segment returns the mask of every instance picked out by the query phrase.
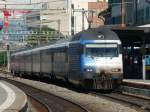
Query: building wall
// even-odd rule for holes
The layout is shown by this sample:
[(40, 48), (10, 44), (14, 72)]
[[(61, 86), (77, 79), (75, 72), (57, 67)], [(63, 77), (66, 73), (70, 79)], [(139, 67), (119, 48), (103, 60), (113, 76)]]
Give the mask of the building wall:
[(68, 10), (68, 6), (67, 1), (50, 2), (51, 1), (49, 0), (50, 1), (47, 3), (42, 4), (42, 9), (44, 9), (40, 11), (36, 11), (31, 13), (26, 16), (27, 20), (28, 27), (31, 28), (35, 28), (35, 27), (40, 29), (41, 27), (46, 26), (47, 26), (53, 29), (58, 30), (64, 34), (65, 35), (69, 35), (70, 30), (69, 25), (69, 18), (70, 20), (69, 16), (70, 12)]
[[(69, 30), (70, 32), (69, 27), (69, 14), (64, 10), (59, 11), (55, 11), (51, 12), (50, 16), (48, 13), (49, 13), (48, 9), (47, 11), (41, 12), (41, 16), (42, 14), (41, 19), (41, 24), (45, 26), (46, 25), (51, 28), (52, 28), (61, 32), (65, 35), (69, 35)], [(47, 13), (49, 15), (44, 15)]]
[[(87, 11), (92, 10), (93, 12), (94, 10), (93, 19), (92, 27), (97, 27), (104, 24), (103, 21), (98, 18), (98, 16), (99, 12), (100, 12), (107, 8), (107, 0), (74, 0), (73, 3), (74, 5), (74, 9), (80, 9), (85, 8), (83, 9)], [(87, 16), (84, 16), (84, 25), (83, 27), (82, 21), (82, 11), (75, 11), (74, 14), (74, 29), (76, 34), (77, 32), (82, 31), (82, 30), (84, 26), (84, 29), (87, 29), (89, 25), (87, 19), (88, 17), (89, 21), (92, 17), (92, 16), (90, 12), (86, 12), (85, 15)]]
[(150, 3), (149, 5), (146, 1), (145, 3), (145, 0), (139, 0), (137, 4), (138, 4), (137, 9), (138, 7), (137, 16), (138, 14), (137, 18), (137, 22), (139, 25), (146, 24), (150, 23)]
[[(47, 4), (43, 4), (42, 7), (45, 10), (36, 12), (34, 12), (28, 15), (27, 16), (27, 18), (28, 25), (38, 27), (45, 25), (49, 26), (49, 27), (54, 29), (59, 30), (65, 35), (71, 35), (73, 30), (75, 34), (76, 33), (82, 31), (82, 29), (86, 29), (88, 28), (88, 24), (87, 17), (89, 16), (89, 12), (85, 12), (84, 19), (84, 23), (83, 25), (82, 16), (82, 9), (84, 9), (84, 11), (93, 10), (95, 11), (94, 16), (93, 27), (96, 27), (104, 23), (97, 18), (99, 12), (105, 9), (107, 6), (106, 4), (107, 0), (100, 0), (97, 2), (98, 0), (65, 0), (67, 1), (50, 2)], [(33, 17), (38, 15), (36, 14), (40, 15), (40, 19), (38, 19), (35, 17)], [(105, 1), (104, 3), (101, 1)], [(30, 18), (28, 18), (28, 17), (32, 17)], [(57, 10), (52, 10), (55, 9)], [(73, 8), (75, 9), (72, 9)], [(30, 21), (31, 20), (33, 21)]]
[[(111, 12), (112, 10), (111, 14), (112, 20), (111, 18), (111, 23), (114, 24), (121, 24), (122, 23), (121, 18), (121, 0), (109, 0), (109, 4), (112, 6), (111, 9), (112, 7)], [(134, 8), (135, 10), (134, 5), (134, 0), (125, 0), (126, 4), (125, 2), (125, 22), (126, 24), (130, 24), (130, 25), (134, 24), (134, 18), (135, 20), (134, 16), (135, 18), (134, 12)]]
[[(149, 4), (144, 0), (125, 0), (126, 4), (125, 2), (125, 23), (128, 25), (134, 25), (138, 26), (144, 24), (146, 24), (150, 22), (150, 4)], [(121, 24), (121, 1), (119, 0), (109, 0), (109, 3), (114, 5), (112, 5), (112, 9), (111, 16), (112, 16), (111, 23), (114, 24)]]
[(76, 11), (72, 13), (74, 14), (72, 14), (74, 17), (74, 33), (76, 33), (82, 31), (83, 27), (85, 28), (83, 29), (87, 29), (88, 27), (88, 23), (86, 18), (84, 15), (84, 23), (83, 25), (82, 16), (82, 10), (80, 9), (88, 10), (88, 2), (92, 0), (76, 0), (72, 1), (72, 4), (74, 4), (74, 8), (75, 10), (78, 9), (81, 11)]
[[(88, 9), (94, 11), (93, 18), (92, 28), (93, 27), (98, 27), (102, 25), (104, 25), (104, 21), (102, 19), (98, 18), (98, 14), (102, 11), (106, 10), (108, 7), (108, 3), (106, 2), (101, 2), (103, 1), (99, 2), (89, 2), (88, 5)], [(92, 18), (91, 14), (90, 16), (89, 14), (89, 18)]]

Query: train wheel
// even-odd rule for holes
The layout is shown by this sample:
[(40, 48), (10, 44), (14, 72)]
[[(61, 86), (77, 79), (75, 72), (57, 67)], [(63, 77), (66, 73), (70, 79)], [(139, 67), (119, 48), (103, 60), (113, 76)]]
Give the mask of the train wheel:
[(19, 77), (22, 78), (23, 77), (21, 72), (20, 74), (19, 72)]
[(121, 85), (122, 81), (118, 79), (114, 79), (116, 80), (113, 80), (113, 89), (118, 92), (122, 92), (122, 90)]
[(39, 75), (39, 79), (43, 79), (43, 77), (42, 73), (39, 73), (38, 77)]
[(69, 83), (69, 80), (67, 76), (64, 77), (66, 78), (64, 78), (67, 83)]
[(54, 81), (56, 80), (56, 76), (52, 73), (51, 76), (51, 80)]
[(15, 71), (13, 71), (15, 70), (11, 71), (13, 77), (15, 77)]
[(83, 86), (86, 90), (87, 89), (93, 89), (93, 80), (89, 79), (85, 80), (84, 79)]
[(102, 73), (94, 77), (94, 81), (93, 85), (94, 83), (93, 88), (96, 89), (101, 89), (105, 90), (108, 89), (112, 89), (112, 85), (111, 76), (109, 75), (104, 74), (106, 73)]

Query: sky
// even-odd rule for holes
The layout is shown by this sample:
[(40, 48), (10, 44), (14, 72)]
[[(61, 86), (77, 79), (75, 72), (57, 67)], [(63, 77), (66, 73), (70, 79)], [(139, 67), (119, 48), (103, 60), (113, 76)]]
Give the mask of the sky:
[[(34, 3), (35, 2), (40, 2), (40, 1), (44, 2), (49, 0), (5, 0), (10, 3), (10, 2), (13, 3), (30, 3), (30, 1)], [(0, 0), (0, 1), (1, 1), (2, 0)]]

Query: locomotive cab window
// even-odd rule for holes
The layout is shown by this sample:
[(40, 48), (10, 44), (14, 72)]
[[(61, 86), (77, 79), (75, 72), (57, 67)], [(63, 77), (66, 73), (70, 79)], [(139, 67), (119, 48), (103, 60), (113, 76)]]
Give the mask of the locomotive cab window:
[(85, 52), (87, 56), (102, 57), (118, 57), (119, 52), (118, 51), (118, 45), (116, 44), (87, 44), (86, 47)]

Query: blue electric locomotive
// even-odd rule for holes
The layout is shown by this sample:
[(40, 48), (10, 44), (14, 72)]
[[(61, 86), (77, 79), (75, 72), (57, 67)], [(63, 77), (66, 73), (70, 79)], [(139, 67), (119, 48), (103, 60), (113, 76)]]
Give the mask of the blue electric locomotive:
[(77, 34), (71, 38), (66, 40), (61, 40), (52, 45), (50, 45), (29, 50), (13, 53), (11, 56), (11, 69), (12, 73), (15, 73), (33, 75), (48, 76), (52, 78), (56, 77), (57, 78), (65, 80), (77, 85), (80, 85), (86, 88), (97, 89), (114, 89), (114, 87), (119, 86), (122, 80), (123, 70), (122, 56), (121, 49), (121, 42), (118, 37), (114, 32), (109, 29), (104, 27), (100, 27), (100, 28), (89, 29), (81, 32)]

